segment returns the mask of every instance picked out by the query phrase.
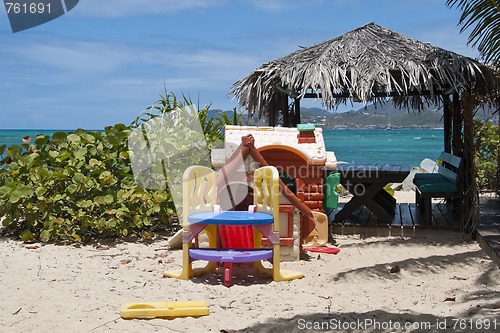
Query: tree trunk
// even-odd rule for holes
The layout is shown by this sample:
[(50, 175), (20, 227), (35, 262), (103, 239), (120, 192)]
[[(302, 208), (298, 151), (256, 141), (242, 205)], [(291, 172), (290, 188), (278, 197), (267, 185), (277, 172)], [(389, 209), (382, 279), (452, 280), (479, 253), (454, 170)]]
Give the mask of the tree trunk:
[(463, 128), (464, 141), (463, 148), (463, 162), (464, 177), (462, 178), (464, 182), (464, 215), (463, 228), (464, 232), (471, 234), (475, 229), (478, 215), (477, 212), (479, 200), (476, 179), (476, 174), (474, 160), (474, 135), (473, 112), (473, 97), (470, 91), (466, 90), (462, 94), (463, 120), (464, 125)]

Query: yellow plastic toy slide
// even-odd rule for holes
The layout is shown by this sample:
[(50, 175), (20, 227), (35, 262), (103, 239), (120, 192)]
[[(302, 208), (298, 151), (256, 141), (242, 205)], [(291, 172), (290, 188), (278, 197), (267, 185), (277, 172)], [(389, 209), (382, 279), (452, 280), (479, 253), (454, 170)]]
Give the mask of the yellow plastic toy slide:
[(124, 319), (135, 319), (133, 318), (145, 319), (159, 317), (171, 319), (178, 317), (189, 317), (187, 316), (196, 317), (209, 315), (209, 309), (204, 301), (186, 301), (182, 302), (157, 302), (135, 303), (127, 303), (122, 306), (120, 310), (120, 316)]

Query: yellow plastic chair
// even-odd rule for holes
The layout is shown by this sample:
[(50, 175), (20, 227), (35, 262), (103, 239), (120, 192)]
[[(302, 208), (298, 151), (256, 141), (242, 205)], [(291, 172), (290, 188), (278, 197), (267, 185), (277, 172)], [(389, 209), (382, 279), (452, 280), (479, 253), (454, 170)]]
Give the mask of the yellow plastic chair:
[[(171, 277), (179, 279), (186, 280), (195, 275), (199, 275), (208, 272), (215, 272), (217, 268), (217, 263), (213, 262), (209, 262), (206, 267), (193, 269), (189, 255), (189, 249), (191, 245), (191, 235), (189, 235), (188, 220), (189, 215), (195, 213), (212, 211), (217, 202), (217, 192), (215, 178), (215, 171), (207, 167), (195, 165), (186, 169), (183, 175), (183, 207), (182, 211), (183, 231), (183, 261), (181, 270), (169, 271), (164, 273), (164, 277)], [(207, 226), (204, 230), (208, 237), (209, 241), (209, 246), (215, 248), (217, 244), (216, 225)]]
[[(262, 261), (255, 262), (254, 266), (257, 272), (263, 273), (272, 276), (273, 280), (277, 282), (282, 281), (287, 281), (304, 277), (302, 272), (280, 270), (280, 253), (279, 230), (279, 198), (280, 194), (279, 179), (279, 174), (277, 169), (273, 166), (264, 166), (254, 171), (254, 204), (258, 212), (267, 213), (273, 215), (274, 221), (272, 227), (274, 236), (269, 239), (273, 245), (273, 263), (272, 268), (266, 268), (262, 265)], [(254, 248), (261, 248), (262, 234), (254, 228)]]

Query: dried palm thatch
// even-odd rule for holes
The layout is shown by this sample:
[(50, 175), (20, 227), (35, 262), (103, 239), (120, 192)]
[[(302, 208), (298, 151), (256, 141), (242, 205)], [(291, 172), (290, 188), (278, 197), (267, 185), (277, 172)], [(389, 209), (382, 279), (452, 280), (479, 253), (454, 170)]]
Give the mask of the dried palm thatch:
[(304, 48), (288, 55), (265, 64), (246, 77), (236, 82), (230, 91), (239, 101), (240, 105), (248, 110), (249, 116), (257, 112), (260, 117), (268, 115), (278, 95), (284, 91), (295, 97), (320, 97), (325, 108), (332, 109), (352, 98), (366, 104), (374, 100), (392, 97), (395, 104), (419, 109), (425, 104), (435, 101), (436, 96), (470, 87), (472, 82), (481, 82), (481, 86), (488, 85), (494, 77), (486, 67), (472, 59), (410, 38), (375, 24), (370, 23), (343, 35), (310, 47)]

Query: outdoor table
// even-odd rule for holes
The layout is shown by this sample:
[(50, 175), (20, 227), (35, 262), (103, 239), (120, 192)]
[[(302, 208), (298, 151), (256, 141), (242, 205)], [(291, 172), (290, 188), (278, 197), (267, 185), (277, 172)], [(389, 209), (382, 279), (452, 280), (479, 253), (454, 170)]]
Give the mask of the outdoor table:
[(331, 173), (336, 172), (341, 173), (340, 182), (353, 196), (335, 216), (334, 222), (343, 222), (357, 209), (364, 206), (377, 216), (382, 221), (391, 222), (395, 214), (396, 199), (383, 188), (388, 184), (402, 182), (410, 174), (411, 166), (407, 164), (369, 164), (348, 163), (344, 164), (339, 164), (336, 169), (328, 168), (323, 168), (326, 177)]

